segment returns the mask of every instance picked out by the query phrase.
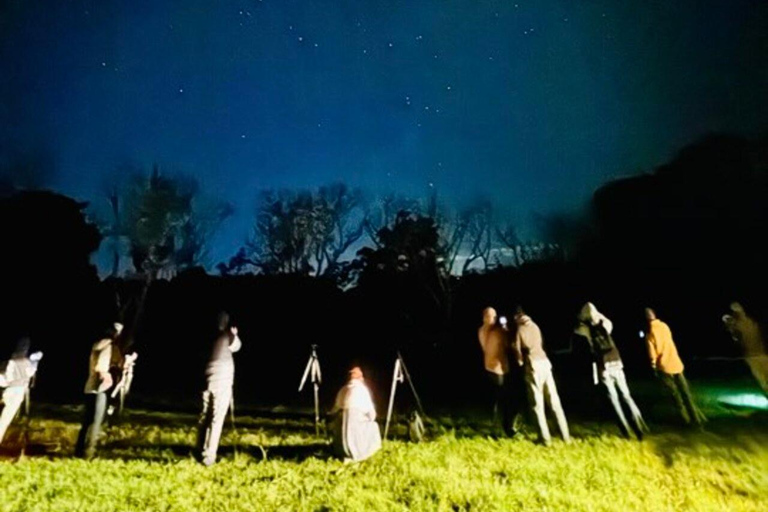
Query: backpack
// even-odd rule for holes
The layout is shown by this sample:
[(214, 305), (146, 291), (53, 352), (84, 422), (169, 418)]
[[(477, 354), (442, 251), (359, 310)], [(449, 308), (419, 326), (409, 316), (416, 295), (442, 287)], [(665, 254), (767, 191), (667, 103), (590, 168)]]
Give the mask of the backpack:
[(615, 348), (615, 343), (610, 335), (601, 323), (596, 324), (598, 325), (590, 325), (591, 344), (595, 353), (598, 354), (603, 354), (609, 352)]

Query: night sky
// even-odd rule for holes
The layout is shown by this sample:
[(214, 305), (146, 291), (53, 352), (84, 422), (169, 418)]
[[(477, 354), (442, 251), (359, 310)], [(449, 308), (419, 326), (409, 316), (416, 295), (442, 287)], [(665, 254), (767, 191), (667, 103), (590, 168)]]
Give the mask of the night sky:
[(603, 182), (662, 164), (682, 145), (711, 130), (755, 135), (768, 129), (768, 1), (639, 1), (323, 0), (46, 1), (0, 0), (0, 163), (21, 153), (48, 152), (56, 165), (46, 184), (78, 198), (97, 200), (117, 168), (126, 162), (186, 172), (200, 179), (207, 193), (232, 201), (238, 213), (223, 226), (213, 257), (222, 259), (234, 253), (248, 233), (255, 195), (260, 188), (315, 186), (339, 179), (373, 192), (396, 191), (413, 196), (424, 195), (432, 183), (447, 202), (458, 204), (484, 193), (524, 223), (531, 212), (573, 211)]

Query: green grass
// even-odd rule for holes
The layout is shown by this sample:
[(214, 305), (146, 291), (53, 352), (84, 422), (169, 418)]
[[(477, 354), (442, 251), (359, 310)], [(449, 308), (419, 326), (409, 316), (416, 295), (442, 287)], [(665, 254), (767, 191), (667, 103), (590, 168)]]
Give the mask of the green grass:
[(630, 442), (611, 435), (613, 428), (573, 421), (574, 442), (569, 446), (556, 441), (550, 449), (534, 444), (530, 436), (512, 440), (496, 440), (487, 436), (487, 425), (458, 418), (442, 418), (435, 438), (426, 443), (388, 442), (372, 460), (348, 466), (328, 457), (323, 439), (315, 438), (309, 421), (242, 418), (238, 423), (238, 435), (227, 426), (220, 463), (208, 469), (196, 463), (189, 454), (194, 438), (194, 415), (132, 412), (121, 425), (107, 428), (98, 459), (84, 462), (70, 456), (79, 425), (76, 410), (63, 408), (38, 408), (38, 415), (30, 422), (27, 455), (18, 458), (19, 429), (11, 432), (11, 448), (0, 462), (0, 511), (244, 511), (397, 510), (674, 511), (768, 511), (768, 434), (764, 416), (715, 416), (707, 432), (692, 432), (654, 427), (655, 433), (643, 442)]

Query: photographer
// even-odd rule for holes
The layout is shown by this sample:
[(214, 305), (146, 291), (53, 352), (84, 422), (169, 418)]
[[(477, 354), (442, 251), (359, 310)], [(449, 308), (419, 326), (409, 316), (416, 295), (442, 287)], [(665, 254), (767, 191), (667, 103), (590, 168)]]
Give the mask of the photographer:
[(232, 354), (240, 350), (242, 344), (238, 334), (238, 328), (230, 325), (230, 318), (227, 312), (221, 312), (218, 318), (218, 334), (213, 344), (212, 351), (206, 369), (207, 386), (203, 394), (203, 406), (198, 426), (197, 445), (197, 454), (204, 465), (209, 466), (216, 462), (217, 452), (224, 421), (231, 402), (235, 368)]
[(78, 438), (75, 450), (75, 456), (91, 459), (95, 454), (97, 443), (106, 412), (107, 404), (107, 395), (114, 383), (110, 370), (114, 343), (120, 335), (123, 329), (123, 325), (116, 321), (107, 331), (102, 338), (92, 346), (89, 361), (89, 375), (84, 391), (86, 396), (83, 423)]
[(36, 373), (38, 363), (42, 356), (42, 352), (37, 352), (28, 356), (30, 341), (28, 337), (24, 337), (19, 340), (10, 360), (8, 360), (4, 371), (0, 376), (0, 387), (4, 387), (2, 398), (3, 407), (0, 416), (0, 443), (2, 443), (8, 427), (18, 413), (32, 379)]

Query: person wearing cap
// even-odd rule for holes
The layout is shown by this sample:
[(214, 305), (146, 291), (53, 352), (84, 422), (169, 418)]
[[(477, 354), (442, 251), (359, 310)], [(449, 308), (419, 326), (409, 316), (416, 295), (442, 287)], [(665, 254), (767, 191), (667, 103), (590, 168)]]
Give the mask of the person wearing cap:
[[(606, 391), (609, 401), (615, 413), (620, 429), (625, 437), (630, 438), (632, 430), (640, 441), (649, 430), (637, 405), (631, 395), (623, 368), (623, 363), (618, 349), (611, 335), (613, 328), (613, 323), (590, 302), (587, 302), (579, 312), (575, 334), (585, 339), (593, 359), (593, 367), (594, 385), (601, 383)], [(623, 409), (622, 402), (627, 408), (631, 416), (631, 428)]]
[(545, 411), (545, 399), (555, 417), (560, 432), (565, 442), (570, 442), (570, 436), (567, 421), (560, 401), (552, 371), (552, 366), (543, 347), (543, 338), (539, 328), (519, 305), (514, 318), (516, 326), (516, 331), (514, 343), (516, 360), (519, 366), (523, 367), (530, 400), (539, 431), (539, 441), (546, 446), (551, 445), (551, 437)]
[(510, 371), (509, 357), (510, 343), (506, 322), (501, 322), (494, 307), (488, 307), (483, 310), (483, 323), (478, 330), (478, 339), (483, 355), (484, 368), (493, 393), (493, 424), (506, 435), (515, 436), (514, 424), (519, 414), (522, 403), (514, 388), (517, 381)]
[(364, 460), (372, 456), (381, 446), (381, 437), (379, 427), (376, 421), (376, 413), (370, 392), (364, 381), (363, 371), (358, 367), (350, 369), (348, 382), (337, 394), (334, 405), (330, 413), (333, 417), (332, 426), (332, 443), (334, 454), (348, 462), (355, 462)]
[(242, 346), (237, 327), (230, 325), (230, 316), (225, 312), (221, 312), (218, 318), (218, 333), (213, 344), (211, 353), (205, 372), (207, 385), (203, 393), (203, 406), (198, 426), (196, 454), (205, 466), (213, 465), (216, 461), (218, 448), (225, 418), (231, 404), (235, 370), (233, 353), (238, 352)]
[(123, 330), (123, 325), (116, 321), (92, 347), (89, 359), (89, 375), (84, 388), (85, 398), (85, 411), (81, 428), (75, 448), (75, 456), (89, 459), (95, 456), (98, 439), (107, 409), (107, 396), (114, 383), (110, 370), (113, 348), (115, 342)]
[(677, 408), (685, 423), (689, 425), (700, 426), (708, 420), (695, 404), (686, 379), (684, 375), (684, 365), (678, 354), (669, 326), (658, 318), (655, 311), (648, 306), (644, 311), (648, 326), (648, 331), (646, 335), (646, 340), (651, 366), (667, 387), (674, 398)]
[(37, 370), (37, 365), (42, 356), (42, 352), (37, 352), (29, 356), (30, 339), (25, 336), (18, 341), (10, 360), (7, 361), (4, 372), (0, 376), (0, 386), (5, 388), (2, 393), (2, 413), (0, 413), (0, 443), (2, 443), (7, 429), (17, 414), (24, 400), (32, 378)]

